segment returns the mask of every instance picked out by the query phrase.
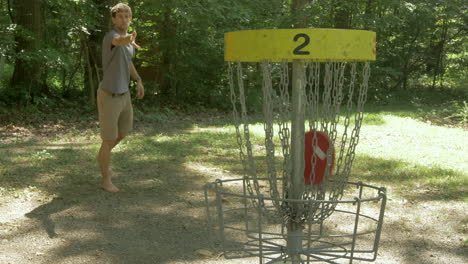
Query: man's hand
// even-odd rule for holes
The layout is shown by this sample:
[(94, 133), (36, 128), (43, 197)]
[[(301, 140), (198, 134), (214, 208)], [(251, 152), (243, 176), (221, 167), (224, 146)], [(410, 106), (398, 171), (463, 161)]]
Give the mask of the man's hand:
[(130, 44), (131, 45), (137, 49), (142, 48), (137, 44), (136, 44), (135, 40), (137, 36), (137, 32), (135, 30), (132, 34), (128, 34), (115, 37), (112, 41), (112, 45), (117, 46), (125, 46)]
[(141, 78), (137, 83), (137, 99), (142, 99), (144, 96), (144, 88)]
[(131, 35), (131, 43), (130, 43), (134, 48), (138, 49), (142, 48), (137, 44), (135, 43), (136, 35), (137, 37), (137, 33), (138, 32), (134, 31), (133, 32)]
[(137, 82), (137, 88), (136, 86), (137, 92), (137, 99), (142, 99), (144, 96), (144, 88), (142, 80), (137, 71), (132, 61), (130, 64), (130, 74), (134, 80), (135, 79)]

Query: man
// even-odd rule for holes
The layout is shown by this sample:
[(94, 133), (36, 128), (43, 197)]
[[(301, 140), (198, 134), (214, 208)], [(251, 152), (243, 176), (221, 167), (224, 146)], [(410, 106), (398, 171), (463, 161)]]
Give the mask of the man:
[(97, 99), (99, 116), (100, 132), (102, 143), (97, 157), (102, 177), (102, 187), (105, 191), (112, 192), (117, 192), (120, 190), (111, 182), (112, 172), (110, 169), (110, 163), (111, 151), (118, 143), (124, 139), (133, 126), (133, 112), (129, 89), (130, 76), (137, 81), (137, 98), (141, 100), (144, 96), (144, 89), (142, 81), (132, 62), (136, 48), (140, 48), (135, 42), (137, 34), (135, 31), (131, 34), (127, 33), (132, 17), (131, 7), (120, 3), (111, 8), (112, 21), (114, 26), (113, 30), (106, 34), (103, 40), (102, 49), (102, 64), (104, 73), (102, 81), (99, 86)]

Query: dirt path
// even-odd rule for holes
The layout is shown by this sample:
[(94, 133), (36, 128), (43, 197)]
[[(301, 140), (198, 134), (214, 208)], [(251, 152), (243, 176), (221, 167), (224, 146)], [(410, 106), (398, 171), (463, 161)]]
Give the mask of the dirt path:
[[(2, 192), (0, 199), (0, 264), (99, 263), (145, 263), (168, 264), (180, 263), (201, 264), (230, 263), (236, 264), (259, 263), (254, 260), (225, 260), (219, 252), (209, 247), (204, 204), (203, 185), (218, 178), (231, 177), (229, 172), (193, 162), (170, 158), (160, 163), (137, 163), (138, 170), (119, 167), (115, 172), (116, 182), (122, 191), (116, 194), (102, 192), (97, 187), (99, 177), (92, 166), (86, 175), (77, 175), (65, 170), (59, 171), (44, 179), (43, 186), (50, 186), (47, 193), (37, 188), (24, 188), (17, 192)], [(408, 193), (406, 197), (393, 195), (399, 191), (388, 185), (389, 196), (378, 260), (374, 263), (387, 264), (445, 264), (468, 263), (468, 251), (466, 245), (468, 229), (468, 205), (462, 201), (439, 200), (433, 197), (426, 199), (424, 193)], [(83, 148), (71, 142), (64, 142), (62, 148), (69, 149)], [(93, 155), (83, 155), (84, 164), (93, 164)], [(96, 138), (91, 138), (85, 143), (96, 144)], [(14, 145), (10, 145), (5, 151), (14, 151)]]

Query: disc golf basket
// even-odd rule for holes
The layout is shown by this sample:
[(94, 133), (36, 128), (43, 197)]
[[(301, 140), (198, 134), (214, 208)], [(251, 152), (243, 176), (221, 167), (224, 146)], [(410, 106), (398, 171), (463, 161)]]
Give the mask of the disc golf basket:
[[(289, 30), (256, 30), (225, 33), (225, 59), (228, 63), (230, 87), (235, 127), (243, 176), (238, 179), (222, 179), (206, 185), (205, 192), (210, 233), (214, 243), (221, 246), (226, 258), (258, 258), (259, 263), (352, 263), (356, 260), (363, 261), (372, 261), (376, 259), (382, 226), (386, 201), (386, 192), (384, 188), (379, 188), (359, 182), (348, 181), (354, 159), (363, 117), (363, 107), (366, 100), (369, 76), (369, 61), (375, 60), (375, 33), (370, 31), (326, 29), (293, 29)], [(251, 115), (247, 105), (252, 89), (261, 89), (262, 115)]]

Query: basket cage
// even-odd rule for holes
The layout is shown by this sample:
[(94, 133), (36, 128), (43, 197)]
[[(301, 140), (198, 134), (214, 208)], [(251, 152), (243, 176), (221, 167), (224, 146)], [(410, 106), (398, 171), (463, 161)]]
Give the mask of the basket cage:
[[(292, 206), (315, 209), (312, 213), (319, 215), (323, 214), (323, 218), (319, 221), (310, 221), (301, 225), (302, 232), (296, 234), (296, 239), (301, 241), (300, 252), (290, 252), (288, 245), (288, 226), (284, 216), (277, 211), (273, 203), (273, 198), (250, 196), (247, 190), (246, 179), (218, 180), (205, 186), (205, 192), (210, 240), (215, 248), (221, 250), (227, 259), (248, 258), (258, 259), (258, 263), (292, 263), (289, 256), (297, 254), (302, 257), (295, 263), (352, 263), (357, 260), (367, 262), (376, 260), (382, 227), (386, 200), (386, 188), (378, 188), (358, 182), (347, 182), (343, 195), (340, 200), (305, 200), (279, 199), (283, 202)], [(265, 207), (258, 207), (258, 200), (264, 200)], [(260, 185), (267, 184), (268, 179), (259, 179)], [(333, 213), (328, 215), (329, 211), (328, 207), (333, 207)]]
[[(364, 116), (364, 105), (367, 99), (370, 65), (368, 59), (360, 60), (309, 59), (293, 60), (284, 58), (280, 60), (262, 59), (255, 62), (227, 61), (228, 77), (236, 137), (243, 175), (235, 179), (224, 179), (205, 185), (206, 207), (211, 237), (215, 245), (221, 246), (226, 258), (258, 258), (259, 263), (352, 263), (356, 260), (363, 261), (374, 261), (377, 255), (386, 201), (386, 189), (349, 181)], [(239, 53), (247, 58), (256, 58), (256, 54), (244, 49), (236, 49), (236, 45), (242, 47), (242, 38), (233, 38), (226, 44), (227, 56), (235, 57)], [(339, 48), (347, 49), (352, 46), (351, 42), (337, 44), (332, 50)], [(256, 114), (255, 107), (250, 102), (261, 102), (261, 115)], [(324, 36), (349, 33), (344, 31), (323, 32)], [(349, 51), (360, 56), (360, 49), (353, 46)], [(253, 37), (268, 36), (266, 32), (261, 32)], [(338, 56), (347, 56), (346, 50)]]

